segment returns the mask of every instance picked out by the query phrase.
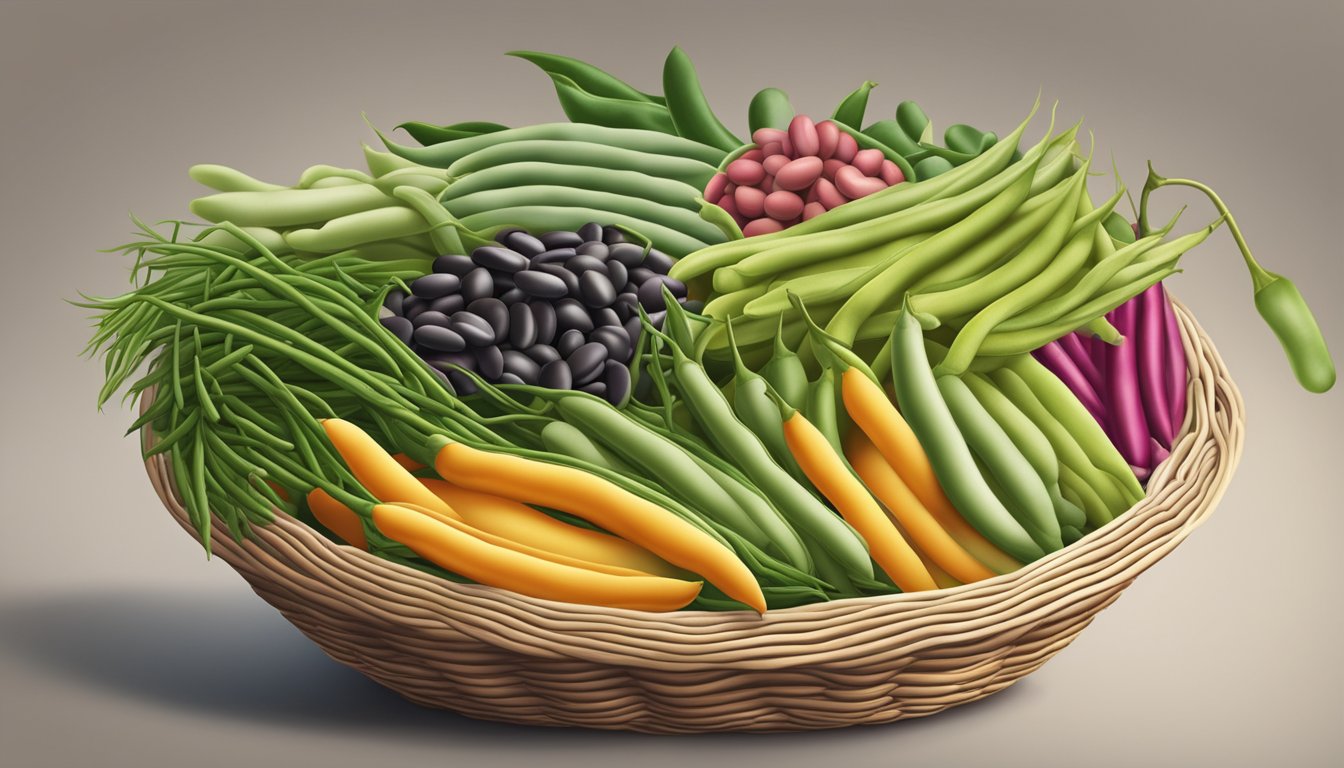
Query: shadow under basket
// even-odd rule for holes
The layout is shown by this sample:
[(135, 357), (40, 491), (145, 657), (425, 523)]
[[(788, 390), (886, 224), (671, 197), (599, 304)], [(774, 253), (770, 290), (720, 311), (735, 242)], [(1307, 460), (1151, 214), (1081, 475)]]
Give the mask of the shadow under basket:
[[(262, 597), (331, 656), (416, 703), (477, 718), (527, 724), (657, 732), (780, 731), (834, 728), (924, 716), (998, 692), (1034, 670), (1070, 643), (1136, 577), (1176, 547), (1213, 509), (1230, 480), (1244, 443), (1243, 402), (1214, 346), (1182, 305), (1175, 305), (1190, 368), (1187, 419), (1170, 457), (1152, 474), (1145, 498), (1106, 527), (1013, 573), (952, 589), (835, 601), (767, 612), (644, 612), (543, 601), (488, 586), (453, 583), (334, 542), (284, 513), (240, 544), (215, 520), (212, 549)], [(193, 535), (164, 455), (147, 461), (150, 480), (169, 511)]]

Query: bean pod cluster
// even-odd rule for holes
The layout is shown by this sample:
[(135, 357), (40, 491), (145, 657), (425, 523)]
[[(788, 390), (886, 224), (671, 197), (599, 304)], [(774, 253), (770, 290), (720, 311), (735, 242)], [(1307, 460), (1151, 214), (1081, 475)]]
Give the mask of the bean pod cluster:
[(660, 251), (627, 241), (618, 229), (590, 222), (576, 231), (553, 231), (535, 236), (521, 229), (505, 229), (496, 235), (497, 244), (476, 247), (470, 255), (450, 254), (437, 257), (432, 272), (410, 282), (410, 294), (396, 289), (387, 295), (381, 322), (446, 379), (458, 394), (472, 394), (477, 387), (461, 370), (472, 371), (490, 383), (539, 385), (554, 389), (584, 391), (619, 404), (630, 394), (630, 363), (642, 328), (638, 310), (641, 305), (658, 328), (665, 317), (664, 286), (683, 303), (687, 286), (666, 275), (674, 260)]
[(754, 147), (732, 161), (708, 183), (703, 198), (729, 212), (746, 237), (774, 232), (812, 218), (828, 210), (902, 182), (905, 178), (903, 172), (878, 149), (860, 149), (855, 139), (830, 120), (815, 123), (805, 115), (796, 115), (786, 130), (759, 128), (753, 134)]

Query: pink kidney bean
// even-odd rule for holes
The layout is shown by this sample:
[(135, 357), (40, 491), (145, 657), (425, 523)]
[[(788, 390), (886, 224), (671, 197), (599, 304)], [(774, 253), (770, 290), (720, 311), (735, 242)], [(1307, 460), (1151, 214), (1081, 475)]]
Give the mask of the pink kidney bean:
[(772, 156), (779, 156), (783, 154), (782, 144), (778, 141), (773, 141), (760, 146), (761, 150), (766, 159)]
[(779, 170), (775, 177), (775, 188), (794, 191), (805, 189), (819, 179), (822, 172), (823, 162), (820, 158), (813, 156), (794, 159)]
[(805, 115), (800, 114), (793, 118), (788, 128), (788, 137), (796, 156), (817, 156), (820, 146), (818, 133), (816, 127), (812, 120)]
[(849, 166), (839, 170), (836, 175), (835, 186), (841, 194), (850, 199), (857, 199), (886, 188), (887, 184), (880, 179), (866, 176), (856, 166)]
[(836, 150), (841, 133), (837, 125), (829, 119), (815, 125), (818, 138), (818, 150), (816, 154), (824, 160), (830, 159)]
[(738, 211), (749, 219), (759, 218), (764, 212), (765, 193), (755, 187), (737, 187), (734, 198)]
[(761, 190), (768, 195), (775, 190), (774, 178), (767, 174), (757, 186)]
[(717, 204), (720, 207), (732, 217), (737, 222), (739, 226), (743, 225), (747, 219), (741, 215), (737, 208), (734, 195), (724, 195)]
[(791, 139), (787, 136), (781, 140), (781, 150), (783, 154), (791, 158), (796, 158), (798, 155), (793, 147)]
[(841, 168), (846, 167), (847, 164), (835, 158), (824, 160), (823, 165), (822, 177), (830, 181), (834, 181), (836, 172)]
[(765, 156), (762, 150), (759, 148), (754, 148), (747, 151), (742, 154), (739, 159), (745, 159), (754, 161), (758, 163), (762, 161)]
[(764, 202), (764, 211), (768, 216), (781, 221), (785, 221), (795, 218), (801, 214), (805, 206), (803, 199), (793, 192), (784, 190), (779, 190), (766, 195)]
[(738, 185), (757, 185), (765, 176), (765, 170), (760, 163), (743, 158), (739, 158), (729, 163), (725, 170), (728, 178)]
[(802, 220), (806, 221), (819, 215), (826, 212), (827, 208), (819, 202), (809, 202), (804, 207), (802, 215)]
[(765, 171), (771, 177), (777, 176), (780, 170), (791, 161), (790, 158), (780, 154), (776, 154), (765, 158), (762, 164)]
[(766, 144), (781, 142), (787, 135), (785, 131), (773, 128), (765, 127), (756, 130), (752, 135), (753, 142), (763, 148)]
[(837, 188), (834, 184), (824, 179), (821, 179), (816, 182), (814, 188), (816, 195), (816, 201), (827, 209), (835, 208), (849, 201)]
[(724, 195), (724, 191), (729, 181), (728, 176), (724, 173), (717, 173), (709, 182), (705, 188), (703, 196), (706, 201), (712, 203), (717, 203)]
[(781, 231), (784, 227), (782, 223), (770, 218), (758, 218), (747, 223), (742, 229), (743, 235), (749, 237)]
[(851, 162), (852, 165), (860, 170), (865, 176), (872, 177), (876, 177), (880, 174), (882, 162), (885, 158), (881, 151), (877, 149), (864, 149), (857, 152)]
[(882, 163), (880, 174), (880, 178), (889, 186), (894, 186), (906, 180), (902, 171), (894, 162), (884, 159)]
[(848, 134), (842, 132), (837, 142), (837, 146), (835, 151), (833, 157), (847, 163), (852, 162), (858, 150), (858, 146), (856, 140)]

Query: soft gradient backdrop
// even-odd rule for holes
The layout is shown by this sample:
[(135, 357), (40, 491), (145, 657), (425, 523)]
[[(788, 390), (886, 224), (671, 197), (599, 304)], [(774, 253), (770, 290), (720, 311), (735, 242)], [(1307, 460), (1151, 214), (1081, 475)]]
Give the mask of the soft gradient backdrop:
[[(1340, 513), (1342, 396), (1303, 393), (1251, 304), (1248, 278), (1225, 231), (1192, 254), (1171, 286), (1215, 339), (1249, 405), (1249, 439), (1241, 468), (1218, 512), (1186, 544), (1144, 576), (1071, 647), (1021, 684), (985, 701), (918, 722), (808, 735), (667, 738), (514, 728), (418, 709), (328, 659), (257, 598), (222, 562), (208, 562), (154, 498), (126, 429), (129, 411), (93, 409), (102, 367), (77, 357), (89, 331), (84, 313), (60, 302), (81, 290), (108, 295), (125, 289), (128, 259), (98, 252), (130, 237), (129, 212), (150, 220), (185, 216), (187, 201), (201, 192), (185, 175), (191, 163), (217, 162), (288, 184), (313, 163), (359, 165), (361, 142), (375, 139), (359, 114), (386, 128), (404, 120), (493, 120), (515, 125), (562, 118), (547, 77), (506, 50), (539, 49), (584, 57), (647, 90), (659, 90), (661, 60), (674, 43), (694, 57), (711, 101), (731, 127), (744, 131), (747, 100), (763, 86), (784, 87), (800, 110), (821, 117), (864, 78), (879, 81), (869, 114), (890, 114), (900, 99), (917, 99), (940, 127), (959, 121), (1004, 132), (1019, 121), (1040, 89), (1067, 123), (1084, 116), (1104, 161), (1113, 155), (1127, 183), (1140, 187), (1148, 157), (1167, 175), (1200, 177), (1222, 192), (1266, 266), (1297, 279), (1338, 351), (1344, 352), (1340, 240), (1343, 4), (1324, 2), (882, 2), (450, 3), (318, 3), (4, 2), (0, 2), (0, 219), (3, 456), (0, 460), (0, 764), (15, 766), (465, 765), (486, 766), (718, 765), (1179, 766), (1339, 765), (1344, 753), (1344, 689)], [(1213, 217), (1207, 204), (1172, 190), (1154, 198), (1161, 213), (1191, 201), (1188, 225)]]

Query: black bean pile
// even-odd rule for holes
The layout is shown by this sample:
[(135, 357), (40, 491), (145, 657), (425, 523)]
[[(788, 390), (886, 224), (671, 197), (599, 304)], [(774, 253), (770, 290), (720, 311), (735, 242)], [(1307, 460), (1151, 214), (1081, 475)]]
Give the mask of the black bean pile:
[(455, 254), (438, 256), (430, 273), (410, 282), (411, 295), (395, 289), (387, 297), (382, 322), (444, 378), (459, 396), (476, 392), (476, 385), (457, 368), (468, 369), (490, 383), (542, 385), (548, 388), (581, 390), (620, 404), (630, 392), (630, 364), (641, 330), (637, 306), (642, 306), (658, 328), (665, 317), (663, 286), (693, 312), (698, 302), (686, 303), (686, 285), (666, 275), (674, 261), (661, 251), (626, 241), (619, 230), (590, 222), (576, 231), (555, 231), (535, 236), (520, 229), (505, 229), (496, 236), (497, 245), (477, 247), (470, 256)]

